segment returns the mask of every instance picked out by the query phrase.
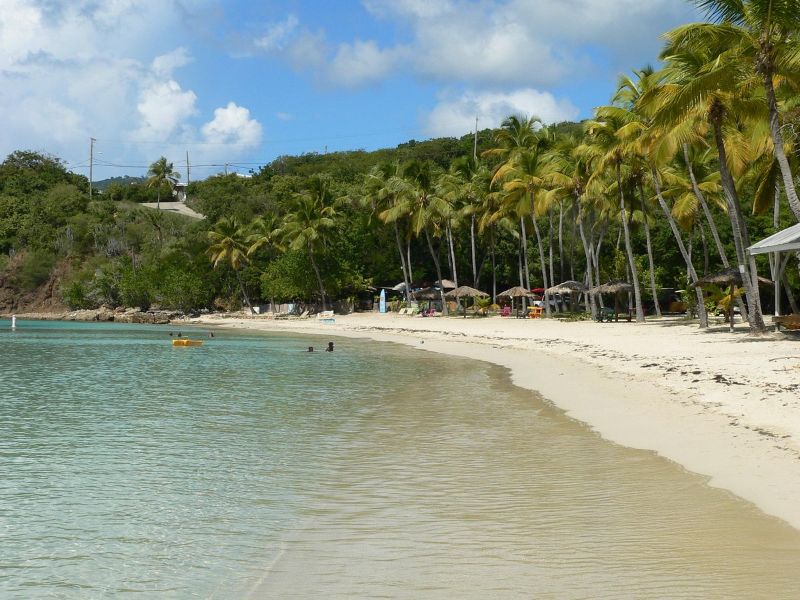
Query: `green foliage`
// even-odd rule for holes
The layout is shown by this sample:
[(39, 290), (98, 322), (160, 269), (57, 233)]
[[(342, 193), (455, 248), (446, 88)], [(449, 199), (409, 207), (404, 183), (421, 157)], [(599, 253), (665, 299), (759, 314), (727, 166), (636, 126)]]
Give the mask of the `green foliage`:
[(23, 257), (22, 262), (17, 272), (16, 279), (20, 287), (24, 290), (31, 291), (43, 284), (49, 279), (50, 273), (57, 261), (56, 256), (52, 253), (37, 250), (25, 253)]

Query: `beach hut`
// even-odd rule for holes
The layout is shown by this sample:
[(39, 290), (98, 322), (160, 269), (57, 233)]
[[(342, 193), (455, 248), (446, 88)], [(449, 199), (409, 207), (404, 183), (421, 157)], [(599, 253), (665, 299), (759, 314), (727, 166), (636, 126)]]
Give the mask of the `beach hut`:
[[(506, 297), (511, 298), (512, 304), (512, 310), (514, 310), (514, 298), (530, 298), (534, 296), (534, 294), (523, 287), (519, 286), (516, 286), (504, 291), (497, 295), (499, 297)], [(520, 310), (518, 307), (517, 312), (517, 317), (521, 317)]]
[[(736, 266), (700, 278), (694, 285), (696, 287), (702, 287), (712, 285), (723, 287), (731, 286), (731, 301), (729, 304), (728, 317), (731, 332), (734, 329), (733, 318), (733, 300), (735, 299), (737, 288), (743, 287), (743, 283), (742, 275)], [(759, 284), (767, 285), (773, 282), (762, 277), (758, 277)]]
[(446, 290), (451, 290), (457, 288), (456, 284), (453, 281), (444, 279), (440, 281), (436, 281), (434, 285)]
[(629, 283), (621, 280), (613, 280), (593, 288), (587, 291), (593, 294), (614, 294), (614, 318), (618, 323), (619, 307), (619, 294), (624, 293), (629, 293), (633, 290), (633, 286)]
[[(461, 286), (456, 288), (445, 294), (445, 298), (457, 300), (460, 305), (460, 299), (466, 297), (476, 298), (479, 297), (489, 297), (488, 293), (476, 289), (469, 286)], [(464, 307), (464, 318), (466, 318), (466, 307)]]
[(547, 295), (557, 294), (561, 295), (568, 294), (570, 295), (570, 306), (573, 311), (577, 303), (577, 296), (578, 294), (587, 292), (587, 288), (583, 283), (573, 280), (568, 280), (557, 285), (551, 287), (546, 290)]
[[(781, 281), (784, 277), (785, 269), (792, 254), (800, 250), (800, 224), (795, 224), (768, 237), (754, 244), (747, 249), (750, 256), (751, 265), (755, 273), (755, 265), (754, 256), (760, 254), (767, 254), (768, 256), (772, 280), (774, 284), (775, 299), (774, 322), (777, 331), (782, 320), (780, 303), (781, 297)], [(793, 317), (785, 317), (785, 323)], [(795, 320), (800, 318), (794, 314)]]

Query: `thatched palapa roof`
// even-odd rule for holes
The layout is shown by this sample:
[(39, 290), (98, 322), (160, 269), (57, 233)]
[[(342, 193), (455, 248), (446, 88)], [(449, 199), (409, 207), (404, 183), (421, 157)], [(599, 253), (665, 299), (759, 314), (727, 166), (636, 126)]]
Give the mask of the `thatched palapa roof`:
[(441, 293), (439, 289), (431, 287), (417, 291), (413, 293), (413, 297), (417, 300), (441, 300)]
[(525, 288), (520, 286), (515, 286), (498, 294), (498, 297), (509, 297), (513, 298), (522, 297), (532, 297), (534, 294)]
[(488, 297), (489, 294), (471, 287), (469, 286), (460, 286), (460, 287), (453, 289), (444, 296), (449, 299), (456, 299), (464, 297)]
[[(742, 276), (737, 267), (732, 267), (706, 276), (699, 279), (695, 285), (701, 287), (705, 285), (727, 286), (734, 285), (738, 287), (743, 287), (743, 281)], [(760, 276), (758, 278), (759, 283), (763, 285), (768, 285), (773, 282)]]
[(595, 287), (589, 290), (590, 293), (611, 293), (630, 292), (633, 290), (633, 286), (629, 283), (621, 280), (613, 280)]
[(558, 293), (558, 294), (571, 293), (581, 293), (587, 290), (586, 286), (580, 282), (572, 280), (568, 280), (557, 285), (549, 288), (545, 291), (549, 294), (553, 294)]

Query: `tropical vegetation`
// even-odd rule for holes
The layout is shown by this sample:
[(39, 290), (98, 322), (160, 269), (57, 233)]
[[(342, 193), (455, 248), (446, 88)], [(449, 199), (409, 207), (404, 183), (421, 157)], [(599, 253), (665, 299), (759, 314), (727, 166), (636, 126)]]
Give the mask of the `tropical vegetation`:
[[(233, 308), (271, 301), (302, 301), (326, 309), (333, 301), (401, 283), (406, 303), (413, 284), (450, 280), (489, 291), (493, 303), (502, 287), (548, 288), (569, 279), (592, 287), (614, 279), (631, 283), (631, 313), (638, 322), (670, 309), (664, 290), (690, 290), (689, 301), (703, 328), (715, 303), (694, 284), (713, 271), (732, 267), (742, 272), (742, 294), (721, 290), (715, 295), (737, 303), (753, 331), (764, 330), (763, 311), (773, 300), (759, 288), (755, 272), (769, 270), (745, 252), (752, 242), (800, 220), (798, 188), (800, 113), (800, 0), (694, 0), (708, 18), (665, 33), (660, 69), (643, 66), (620, 78), (612, 98), (584, 122), (546, 125), (532, 115), (509, 115), (498, 129), (467, 136), (406, 143), (392, 149), (281, 157), (248, 176), (218, 175), (188, 186), (189, 204), (206, 217), (199, 222), (138, 207), (177, 181), (173, 166), (163, 156), (152, 165), (145, 184), (113, 185), (89, 201), (85, 178), (69, 173), (59, 159), (34, 152), (15, 152), (0, 167), (0, 287), (29, 290), (48, 284), (66, 305), (78, 307), (122, 304), (186, 309)], [(786, 269), (784, 281), (793, 310), (797, 312), (798, 269)], [(592, 293), (586, 307), (595, 315), (608, 298)], [(562, 307), (545, 301), (547, 314)]]

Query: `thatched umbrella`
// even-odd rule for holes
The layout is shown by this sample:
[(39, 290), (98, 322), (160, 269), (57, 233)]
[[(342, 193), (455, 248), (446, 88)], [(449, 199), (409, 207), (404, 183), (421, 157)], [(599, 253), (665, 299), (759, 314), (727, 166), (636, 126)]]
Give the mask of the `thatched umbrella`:
[(511, 298), (512, 304), (512, 311), (514, 308), (514, 298), (529, 298), (534, 296), (534, 294), (525, 288), (520, 286), (516, 286), (504, 291), (497, 295), (499, 297), (507, 297)]
[[(744, 283), (740, 272), (737, 267), (732, 267), (715, 273), (710, 274), (700, 279), (693, 285), (696, 287), (702, 287), (711, 285), (731, 287), (731, 302), (729, 303), (728, 316), (731, 332), (734, 328), (733, 317), (733, 301), (736, 296), (737, 287), (742, 287)], [(768, 285), (772, 283), (771, 281), (759, 276), (758, 279), (759, 284)]]
[(631, 284), (621, 280), (613, 280), (601, 285), (600, 285), (588, 290), (589, 293), (596, 294), (606, 294), (604, 293), (614, 294), (614, 302), (615, 320), (618, 321), (619, 309), (619, 293), (629, 293), (633, 290), (633, 286)]
[[(490, 294), (468, 286), (461, 286), (456, 288), (445, 294), (445, 298), (451, 299), (455, 299), (460, 302), (460, 298), (467, 297), (475, 298), (478, 297), (488, 297)], [(466, 318), (466, 307), (464, 313), (464, 318)]]
[[(550, 295), (555, 294), (569, 294), (571, 302), (570, 301), (571, 310), (576, 304), (576, 298), (577, 294), (586, 292), (587, 290), (586, 286), (582, 283), (574, 280), (569, 280), (551, 287), (546, 290), (546, 294)], [(562, 303), (562, 310), (563, 308), (563, 301)]]

